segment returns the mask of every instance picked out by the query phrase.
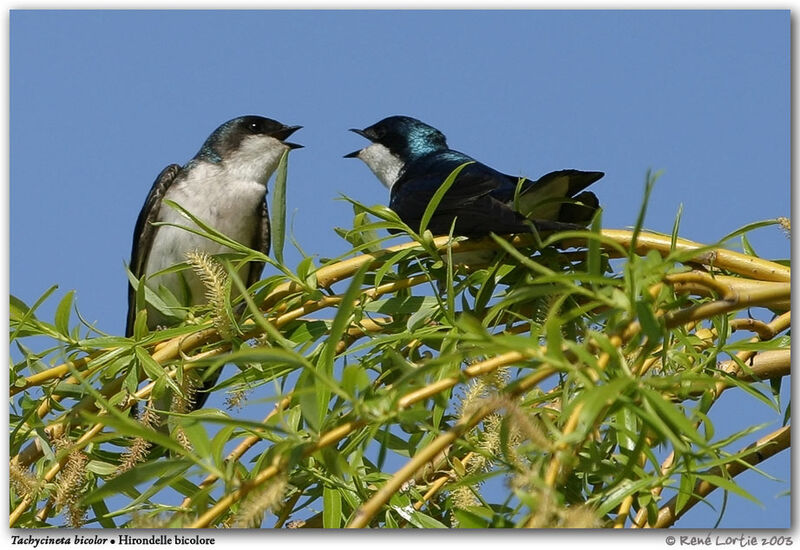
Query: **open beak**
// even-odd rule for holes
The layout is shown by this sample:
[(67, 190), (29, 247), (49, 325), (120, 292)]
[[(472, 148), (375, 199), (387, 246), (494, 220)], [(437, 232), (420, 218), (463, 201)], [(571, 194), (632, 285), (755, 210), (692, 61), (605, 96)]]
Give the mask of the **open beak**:
[(372, 138), (363, 130), (352, 128), (348, 130), (352, 132), (353, 132), (371, 141), (372, 141)]
[[(284, 127), (270, 134), (277, 139), (283, 141), (289, 137), (293, 133), (302, 128), (302, 126), (284, 126)], [(300, 147), (296, 145), (292, 148)], [(286, 144), (291, 146), (294, 144)]]
[[(348, 130), (353, 132), (371, 141), (373, 141), (372, 137), (368, 133), (363, 130), (359, 129), (352, 128)], [(357, 158), (361, 150), (357, 150), (348, 154), (344, 155), (344, 158)]]

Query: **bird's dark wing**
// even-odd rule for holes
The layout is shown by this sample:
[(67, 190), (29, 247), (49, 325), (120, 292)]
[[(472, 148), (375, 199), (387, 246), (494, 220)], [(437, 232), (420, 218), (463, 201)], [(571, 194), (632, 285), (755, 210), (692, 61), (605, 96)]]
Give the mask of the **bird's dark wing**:
[[(270, 249), (270, 222), (267, 201), (267, 195), (265, 194), (264, 199), (259, 206), (259, 215), (260, 223), (253, 242), (250, 247), (268, 256)], [(264, 266), (264, 262), (251, 262), (250, 264), (246, 283), (248, 287), (252, 285), (260, 279)]]
[[(464, 163), (470, 162), (459, 173), (456, 180), (442, 197), (428, 227), (434, 234), (448, 234), (453, 217), (459, 216), (455, 233), (462, 235), (474, 235), (477, 226), (483, 226), (484, 213), (499, 226), (516, 225), (517, 216), (489, 195), (501, 185), (507, 185), (504, 175), (465, 155), (452, 151), (447, 151), (428, 156), (408, 165), (392, 188), (390, 206), (411, 229), (417, 230), (424, 212), (440, 187), (451, 173)], [(487, 234), (495, 229), (478, 230), (478, 234)]]
[(406, 193), (420, 194), (430, 199), (433, 195), (450, 175), (461, 166), (467, 164), (459, 172), (457, 179), (449, 189), (445, 196), (448, 200), (459, 201), (484, 195), (491, 192), (500, 185), (505, 183), (506, 176), (466, 155), (455, 150), (444, 150), (429, 154), (410, 162), (406, 164), (398, 180), (392, 187), (392, 193), (402, 191)]
[[(151, 224), (156, 218), (160, 209), (162, 200), (167, 190), (181, 172), (181, 166), (172, 163), (160, 173), (154, 182), (137, 219), (134, 231), (130, 263), (129, 268), (135, 277), (141, 278), (145, 267), (152, 242), (158, 227)], [(126, 325), (126, 336), (132, 336), (133, 326), (136, 314), (136, 293), (133, 286), (128, 284), (128, 309)]]
[(550, 173), (535, 181), (524, 180), (520, 186), (520, 212), (514, 210), (514, 198), (519, 179), (499, 172), (457, 151), (448, 150), (424, 157), (407, 166), (393, 187), (390, 206), (408, 226), (416, 230), (428, 205), (443, 182), (457, 167), (467, 162), (472, 162), (461, 170), (456, 180), (444, 195), (427, 227), (435, 234), (448, 234), (453, 220), (457, 218), (454, 234), (468, 236), (483, 236), (493, 232), (498, 234), (526, 232), (530, 229), (525, 219), (533, 221), (539, 230), (569, 229), (588, 224), (599, 203), (593, 193), (581, 191), (603, 176), (603, 172), (584, 172), (576, 170), (564, 170)]
[[(586, 188), (604, 176), (603, 172), (568, 169), (549, 173), (534, 181), (526, 180), (523, 184), (519, 199), (520, 211), (527, 218), (537, 220), (550, 220), (587, 225), (600, 204), (597, 198), (592, 192), (581, 192)], [(508, 177), (516, 182), (516, 178)]]
[[(523, 218), (506, 203), (496, 199), (490, 194), (496, 183), (494, 174), (473, 170), (468, 166), (459, 174), (458, 178), (442, 198), (427, 226), (434, 235), (449, 234), (454, 218), (456, 222), (453, 234), (467, 236), (484, 236), (492, 232), (500, 234), (528, 231)], [(416, 231), (419, 227), (425, 211), (444, 178), (437, 176), (425, 176), (407, 180), (398, 188), (397, 184), (393, 187), (390, 206), (406, 224)]]
[[(521, 233), (530, 231), (530, 226), (524, 217), (512, 209), (511, 205), (486, 194), (460, 201), (450, 202), (446, 194), (426, 226), (435, 235), (448, 235), (455, 219), (453, 234), (471, 237), (482, 237), (492, 232), (499, 234)], [(401, 218), (405, 223), (415, 230), (419, 227), (422, 216), (429, 202), (419, 195), (409, 194), (394, 195), (390, 206)], [(549, 231), (573, 229), (579, 229), (579, 226), (547, 220), (531, 220), (538, 231)]]

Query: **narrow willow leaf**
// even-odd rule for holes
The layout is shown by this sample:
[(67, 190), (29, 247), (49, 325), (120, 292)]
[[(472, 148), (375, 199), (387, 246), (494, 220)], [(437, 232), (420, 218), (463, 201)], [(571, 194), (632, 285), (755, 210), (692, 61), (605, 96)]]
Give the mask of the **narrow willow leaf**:
[(678, 491), (676, 497), (675, 512), (680, 513), (684, 508), (694, 493), (694, 488), (696, 480), (696, 476), (690, 472), (686, 472), (680, 476), (680, 482)]
[(649, 345), (653, 346), (661, 341), (662, 329), (654, 314), (652, 307), (652, 303), (648, 301), (637, 300), (635, 305), (637, 316), (640, 322), (643, 332), (647, 336)]
[[(357, 298), (361, 292), (362, 283), (365, 275), (369, 268), (369, 263), (364, 263), (352, 277), (351, 281), (343, 296), (331, 326), (329, 336), (325, 342), (317, 365), (319, 372), (330, 378), (333, 374), (334, 359), (337, 347), (350, 323), (351, 317), (357, 305)], [(330, 396), (330, 388), (325, 384), (318, 384), (317, 395), (319, 400), (318, 409), (323, 416), (327, 413)]]
[(25, 302), (13, 295), (9, 295), (9, 316), (10, 320), (16, 321), (22, 319), (25, 315), (30, 309)]
[(646, 177), (644, 193), (636, 222), (634, 227), (629, 250), (629, 259), (633, 260), (635, 253), (638, 237), (642, 230), (649, 202), (650, 195), (654, 187), (656, 182), (662, 173), (660, 171), (654, 174), (648, 169)]
[(378, 456), (376, 460), (376, 465), (379, 470), (383, 470), (387, 454), (391, 444), (392, 435), (388, 428), (387, 428), (380, 431), (380, 437), (375, 438), (378, 443), (379, 443)]
[(103, 485), (84, 495), (82, 503), (88, 505), (102, 500), (119, 493), (126, 487), (131, 487), (155, 478), (165, 478), (185, 472), (191, 465), (188, 461), (163, 459), (158, 461), (144, 463), (118, 476), (106, 481)]
[[(583, 438), (585, 434), (594, 429), (599, 419), (607, 408), (616, 402), (620, 396), (625, 394), (630, 386), (633, 384), (633, 380), (628, 378), (618, 378), (606, 384), (589, 389), (581, 398), (579, 403), (583, 405), (580, 411), (580, 420), (574, 434)], [(577, 403), (573, 402), (570, 408)]]
[(649, 489), (655, 481), (649, 478), (634, 480), (636, 481), (625, 480), (616, 487), (609, 493), (602, 495), (602, 500), (598, 499), (600, 503), (597, 507), (595, 511), (597, 515), (602, 516), (617, 508), (623, 500), (632, 495), (638, 494), (642, 491)]
[[(34, 313), (43, 302), (54, 292), (58, 289), (58, 285), (53, 285), (38, 298), (31, 308), (26, 308), (22, 314), (22, 315), (17, 318), (17, 327), (11, 335), (10, 337), (10, 341), (14, 341), (18, 336), (20, 331), (29, 319), (35, 319)], [(19, 308), (25, 307), (23, 301), (16, 299), (13, 303)], [(11, 317), (10, 320), (15, 318)]]
[(364, 307), (364, 311), (375, 312), (388, 315), (408, 314), (417, 312), (422, 309), (428, 309), (435, 308), (439, 303), (435, 297), (429, 296), (394, 296), (392, 297), (368, 302)]
[[(602, 276), (602, 258), (600, 245), (600, 241), (596, 238), (589, 238), (587, 241), (587, 270), (588, 274), (597, 277)], [(599, 235), (602, 228), (602, 209), (599, 209), (592, 220), (591, 230), (595, 235)]]
[(682, 218), (683, 208), (684, 208), (683, 203), (679, 203), (678, 209), (673, 225), (673, 227), (671, 235), (670, 250), (674, 252), (679, 237), (679, 233), (680, 223)]
[(325, 487), (323, 489), (323, 527), (337, 529), (341, 527), (343, 519), (342, 514), (342, 505), (340, 491)]
[(453, 185), (459, 174), (466, 166), (474, 162), (475, 161), (470, 161), (459, 166), (448, 176), (434, 194), (424, 212), (420, 222), (419, 233), (421, 235), (425, 232), (434, 213), (445, 194), (450, 188)]
[(225, 453), (225, 446), (230, 440), (237, 427), (238, 426), (230, 425), (221, 428), (212, 438), (210, 448), (211, 455), (217, 468), (224, 469), (225, 467), (224, 461)]
[[(177, 203), (167, 199), (163, 199), (163, 204), (178, 211), (194, 223), (196, 226), (176, 224), (163, 222), (152, 223), (156, 226), (172, 226), (206, 238), (240, 253), (263, 257), (263, 254), (258, 251), (253, 250), (242, 244), (232, 239), (204, 222), (199, 218)], [(168, 272), (166, 270), (158, 273)]]
[(446, 529), (449, 527), (432, 517), (428, 515), (418, 511), (412, 512), (412, 517), (414, 521), (414, 524), (419, 526), (419, 527), (428, 529), (433, 528), (442, 529)]
[(300, 375), (295, 386), (294, 397), (299, 405), (303, 418), (311, 429), (316, 432), (319, 432), (321, 426), (320, 422), (323, 415), (320, 410), (316, 387), (315, 378), (313, 374), (310, 370), (304, 370)]
[(775, 219), (765, 220), (747, 224), (728, 234), (718, 241), (714, 246), (722, 244), (738, 236), (751, 232), (756, 229), (780, 224), (779, 220)]
[(271, 250), (273, 255), (278, 263), (284, 264), (283, 253), (285, 244), (286, 228), (286, 186), (288, 166), (288, 151), (285, 151), (281, 157), (276, 172), (272, 201), (270, 211), (270, 228)]
[(117, 527), (110, 515), (109, 511), (104, 501), (99, 501), (92, 504), (91, 507), (95, 515), (95, 517), (101, 527), (113, 529)]
[(165, 369), (148, 354), (145, 350), (137, 346), (134, 349), (135, 355), (147, 376), (153, 381), (162, 380), (176, 392), (181, 393), (181, 391), (175, 381), (169, 376), (167, 376)]
[(763, 504), (755, 497), (741, 487), (732, 480), (718, 475), (707, 473), (698, 473), (696, 477), (722, 489), (736, 494), (745, 498), (753, 502), (758, 505), (763, 507)]
[(758, 255), (747, 238), (747, 234), (741, 236), (742, 249), (744, 253), (751, 256), (758, 257)]
[(342, 388), (348, 395), (350, 400), (354, 398), (369, 387), (370, 380), (362, 365), (356, 364), (345, 365), (342, 375)]
[(621, 408), (616, 415), (616, 419), (619, 426), (616, 432), (617, 440), (620, 448), (629, 451), (633, 451), (636, 447), (636, 441), (632, 436), (641, 432), (637, 419), (630, 409), (626, 408)]
[(458, 522), (458, 528), (479, 528), (481, 529), (490, 527), (491, 510), (486, 510), (487, 513), (480, 515), (475, 513), (475, 509), (471, 507), (470, 509), (453, 508), (453, 513)]
[(212, 448), (211, 441), (205, 428), (202, 423), (192, 419), (190, 414), (188, 417), (180, 417), (176, 418), (176, 422), (182, 428), (184, 433), (191, 444), (193, 450), (199, 457), (204, 458), (211, 457), (212, 453)]
[[(644, 388), (641, 388), (642, 396), (646, 398), (647, 402), (652, 405), (662, 419), (670, 425), (673, 432), (687, 438), (702, 448), (707, 448), (707, 443), (703, 437), (698, 433), (694, 425), (676, 405), (666, 400), (663, 395), (655, 391)], [(673, 443), (677, 443), (674, 439)]]

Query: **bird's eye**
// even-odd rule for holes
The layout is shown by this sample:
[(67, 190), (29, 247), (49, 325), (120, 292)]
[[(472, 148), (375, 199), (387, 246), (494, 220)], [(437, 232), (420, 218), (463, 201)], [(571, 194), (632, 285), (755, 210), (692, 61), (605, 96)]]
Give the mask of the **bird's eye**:
[(259, 125), (258, 122), (250, 122), (248, 126), (249, 130), (254, 133), (258, 133), (259, 129)]

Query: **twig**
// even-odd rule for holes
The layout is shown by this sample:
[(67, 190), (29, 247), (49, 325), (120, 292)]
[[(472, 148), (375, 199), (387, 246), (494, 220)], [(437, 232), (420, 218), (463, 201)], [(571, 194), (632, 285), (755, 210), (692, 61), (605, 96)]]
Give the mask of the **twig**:
[[(779, 452), (789, 448), (791, 439), (791, 426), (785, 426), (762, 438), (740, 451), (743, 456), (738, 460), (728, 463), (721, 467), (713, 468), (703, 473), (726, 477), (734, 477), (746, 470), (751, 466), (761, 463)], [(699, 480), (695, 485), (691, 495), (680, 511), (676, 513), (677, 495), (668, 501), (659, 511), (658, 518), (654, 527), (663, 528), (671, 526), (692, 507), (717, 488), (718, 486), (704, 480)]]

